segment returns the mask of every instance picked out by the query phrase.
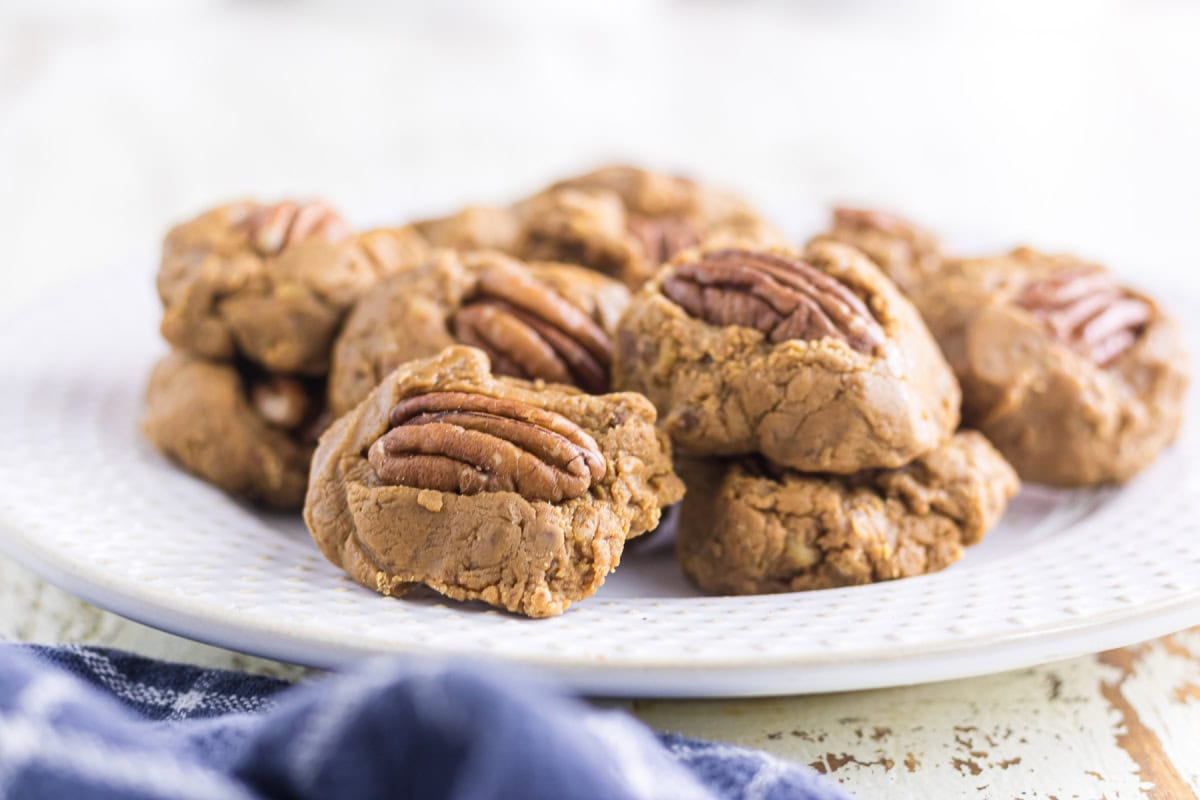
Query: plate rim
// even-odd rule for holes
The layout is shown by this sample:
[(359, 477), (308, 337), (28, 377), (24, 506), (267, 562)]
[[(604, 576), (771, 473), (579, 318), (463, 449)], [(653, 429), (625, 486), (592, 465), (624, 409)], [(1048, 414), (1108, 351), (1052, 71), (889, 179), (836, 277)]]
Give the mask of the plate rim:
[[(0, 539), (4, 553), (54, 585), (119, 616), (185, 638), (261, 657), (323, 669), (338, 669), (371, 657), (413, 657), (442, 662), (470, 657), (540, 674), (582, 693), (598, 697), (679, 698), (749, 697), (840, 692), (906, 686), (966, 678), (1029, 667), (1139, 643), (1200, 623), (1200, 592), (1188, 592), (1174, 602), (1129, 607), (1129, 612), (1099, 614), (1078, 625), (1051, 624), (1012, 634), (969, 637), (982, 640), (973, 646), (961, 640), (941, 645), (896, 644), (892, 656), (877, 651), (820, 658), (758, 654), (751, 663), (688, 665), (624, 658), (621, 664), (606, 664), (603, 659), (573, 663), (550, 659), (524, 658), (519, 660), (469, 653), (454, 647), (427, 653), (405, 645), (376, 648), (336, 640), (328, 636), (300, 635), (286, 630), (285, 624), (237, 623), (230, 614), (199, 603), (191, 609), (183, 596), (141, 597), (124, 583), (87, 575), (77, 562), (64, 562), (51, 550), (39, 547), (7, 519), (0, 518)], [(885, 665), (898, 668), (889, 678), (878, 677)]]

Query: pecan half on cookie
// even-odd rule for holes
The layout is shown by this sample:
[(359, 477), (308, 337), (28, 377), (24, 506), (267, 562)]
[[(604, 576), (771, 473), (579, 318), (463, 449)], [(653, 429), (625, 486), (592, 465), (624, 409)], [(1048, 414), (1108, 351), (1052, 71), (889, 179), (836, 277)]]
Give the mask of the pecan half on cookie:
[(456, 600), (474, 599), (533, 617), (553, 616), (594, 593), (618, 564), (627, 539), (656, 527), (663, 507), (682, 498), (682, 484), (672, 470), (669, 443), (655, 425), (655, 409), (642, 397), (629, 393), (591, 395), (563, 385), (544, 385), (492, 375), (486, 354), (476, 349), (455, 345), (430, 358), (408, 362), (386, 377), (356, 409), (337, 420), (321, 439), (313, 461), (304, 517), (322, 552), (358, 582), (383, 594), (400, 595), (421, 584)]
[(325, 424), (322, 381), (307, 378), (266, 373), (244, 363), (210, 362), (176, 350), (161, 360), (152, 371), (141, 429), (154, 446), (188, 471), (230, 493), (269, 507), (292, 510), (302, 507), (307, 481), (309, 464), (319, 431)]
[(962, 557), (964, 547), (977, 543), (998, 520), (1019, 486), (1016, 474), (997, 451), (979, 433), (964, 430), (905, 467), (840, 476), (803, 474), (775, 467), (759, 459), (682, 461), (679, 469), (689, 489), (682, 507), (677, 551), (683, 571), (704, 590), (720, 594), (749, 594), (820, 589), (909, 577), (942, 569)]
[(636, 289), (675, 254), (715, 238), (740, 239), (766, 244), (783, 244), (787, 240), (741, 200), (729, 194), (699, 185), (690, 179), (623, 166), (609, 166), (557, 182), (549, 188), (513, 206), (521, 225), (512, 251), (524, 258), (579, 264), (612, 276)]
[(610, 387), (611, 333), (628, 301), (628, 292), (622, 284), (579, 267), (542, 263), (526, 264), (496, 253), (458, 253), (442, 251), (424, 266), (386, 280), (367, 293), (351, 313), (335, 345), (330, 382), (330, 403), (336, 415), (353, 408), (386, 374), (410, 359), (429, 356), (454, 343), (469, 344), (487, 352), (497, 374), (574, 385), (593, 393), (603, 393)]
[(1026, 480), (1062, 486), (1077, 486), (1127, 480), (1150, 463), (1177, 436), (1188, 379), (1188, 358), (1179, 327), (1152, 299), (1123, 286), (1102, 267), (1067, 256), (1049, 255), (1023, 248), (1001, 257), (949, 260), (935, 276), (917, 285), (912, 294), (962, 384), (964, 422), (986, 434)]
[(635, 296), (619, 327), (613, 379), (618, 388), (643, 392), (654, 402), (676, 446), (691, 455), (734, 455), (758, 453), (798, 470), (843, 473), (872, 468), (898, 467), (936, 446), (952, 433), (958, 422), (959, 386), (914, 308), (863, 254), (844, 244), (814, 242), (803, 254), (785, 249), (705, 248), (681, 254)]
[(327, 371), (330, 346), (345, 313), (361, 293), (383, 275), (404, 269), (424, 260), (429, 248), (423, 237), (411, 228), (383, 229), (356, 235), (339, 214), (322, 203), (283, 202), (272, 204), (242, 202), (221, 206), (171, 229), (165, 240), (157, 284), (163, 307), (162, 334), (174, 346), (204, 358), (223, 360), (243, 358), (271, 371), (317, 375)]

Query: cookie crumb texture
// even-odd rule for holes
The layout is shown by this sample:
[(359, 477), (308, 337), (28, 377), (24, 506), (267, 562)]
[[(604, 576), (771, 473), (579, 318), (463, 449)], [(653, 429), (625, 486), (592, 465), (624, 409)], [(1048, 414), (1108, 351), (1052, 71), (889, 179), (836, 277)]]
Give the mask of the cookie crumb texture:
[[(614, 384), (618, 389), (643, 392), (655, 404), (678, 450), (691, 455), (726, 456), (760, 453), (779, 464), (806, 471), (846, 474), (869, 468), (896, 468), (936, 446), (957, 428), (960, 394), (955, 378), (912, 304), (858, 250), (836, 243), (816, 243), (801, 256), (784, 248), (758, 251), (804, 262), (854, 293), (873, 315), (871, 330), (881, 329), (884, 340), (863, 352), (848, 343), (855, 338), (835, 330), (811, 339), (770, 340), (768, 332), (745, 324), (720, 324), (718, 307), (710, 312), (713, 321), (695, 317), (663, 291), (674, 271), (702, 257), (706, 250), (684, 252), (637, 293), (619, 326), (614, 364)], [(756, 285), (750, 291), (731, 286), (723, 303), (726, 323), (746, 315), (738, 313), (762, 293)], [(710, 287), (698, 296), (711, 297)]]
[(211, 360), (248, 359), (271, 371), (316, 375), (327, 371), (331, 344), (345, 313), (363, 290), (383, 276), (423, 261), (429, 246), (413, 228), (382, 229), (355, 235), (335, 212), (320, 204), (239, 202), (219, 207), (168, 231), (156, 284), (164, 309), (161, 332), (172, 346)]
[[(1024, 248), (1002, 257), (950, 260), (935, 277), (917, 286), (913, 296), (962, 384), (964, 424), (983, 432), (1027, 481), (1067, 487), (1126, 481), (1151, 463), (1178, 434), (1189, 377), (1188, 357), (1179, 326), (1149, 298), (1118, 286), (1101, 267), (1067, 256), (1048, 255)], [(1054, 306), (1057, 296), (1078, 295)], [(1138, 312), (1137, 317), (1120, 314), (1129, 307)]]
[(807, 475), (766, 466), (762, 462), (681, 461), (680, 470), (688, 485), (688, 497), (683, 506), (677, 545), (680, 562), (686, 574), (706, 592), (731, 595), (785, 592), (847, 586), (908, 577), (940, 570), (962, 557), (964, 547), (977, 543), (999, 518), (1019, 487), (1017, 475), (981, 434), (965, 431), (903, 468), (844, 477)]
[[(492, 376), (486, 354), (473, 348), (453, 346), (430, 358), (408, 362), (384, 379), (356, 408), (339, 419), (322, 437), (314, 457), (304, 515), (309, 528), (323, 553), (361, 584), (385, 594), (400, 595), (421, 584), (456, 600), (476, 600), (535, 618), (562, 614), (572, 602), (591, 596), (620, 561), (626, 539), (655, 528), (663, 507), (681, 499), (684, 487), (672, 469), (669, 442), (655, 426), (655, 410), (644, 398), (628, 393), (589, 395), (567, 387)], [(390, 414), (400, 400), (437, 392), (465, 392), (532, 406), (566, 417), (593, 438), (605, 460), (605, 473), (582, 496), (560, 502), (532, 501), (513, 491), (484, 491), (468, 494), (384, 483), (368, 461), (368, 450), (391, 429)]]
[(269, 423), (251, 404), (244, 378), (232, 364), (207, 362), (176, 350), (161, 360), (153, 369), (147, 390), (142, 429), (148, 440), (161, 452), (180, 464), (183, 468), (226, 491), (257, 503), (283, 510), (297, 510), (303, 505), (312, 448), (292, 433)]

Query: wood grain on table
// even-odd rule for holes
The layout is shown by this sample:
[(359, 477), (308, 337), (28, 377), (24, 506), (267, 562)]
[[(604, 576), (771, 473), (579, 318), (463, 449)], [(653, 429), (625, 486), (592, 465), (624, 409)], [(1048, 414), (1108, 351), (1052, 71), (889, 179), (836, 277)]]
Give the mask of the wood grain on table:
[[(1175, 800), (1194, 797), (1200, 789), (1200, 627), (1142, 644), (1036, 668), (977, 678), (885, 690), (746, 700), (658, 701), (639, 700), (604, 703), (627, 708), (653, 728), (759, 748), (823, 772), (863, 798), (1083, 798)], [(188, 641), (109, 614), (48, 584), (17, 564), (0, 557), (0, 638), (51, 643), (78, 642), (126, 649), (159, 658), (260, 673), (297, 681), (309, 673), (306, 669)]]

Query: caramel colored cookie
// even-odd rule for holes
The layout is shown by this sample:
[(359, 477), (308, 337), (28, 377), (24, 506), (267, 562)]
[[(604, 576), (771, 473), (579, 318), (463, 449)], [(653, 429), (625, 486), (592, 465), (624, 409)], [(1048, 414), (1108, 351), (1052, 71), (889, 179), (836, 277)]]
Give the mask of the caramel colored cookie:
[(520, 231), (520, 218), (513, 209), (505, 207), (469, 206), (449, 216), (416, 222), (412, 226), (430, 246), (464, 251), (481, 250), (496, 250), (508, 253), (515, 252)]
[(487, 357), (481, 350), (454, 345), (431, 358), (408, 362), (384, 379), (358, 407), (340, 419), (322, 436), (314, 458), (304, 517), (322, 552), (359, 583), (387, 595), (401, 595), (421, 583), (453, 599), (477, 600), (533, 617), (555, 616), (595, 592), (619, 562), (626, 539), (656, 527), (663, 507), (682, 498), (682, 484), (672, 470), (669, 443), (655, 426), (654, 408), (636, 394), (588, 395), (566, 386), (548, 386), (492, 375)]
[(1026, 480), (1060, 486), (1078, 486), (1127, 480), (1150, 463), (1178, 434), (1188, 377), (1188, 360), (1180, 329), (1151, 299), (1122, 286), (1102, 267), (1073, 258), (1020, 249), (1004, 257), (949, 261), (936, 276), (918, 285), (912, 294), (962, 384), (964, 423), (983, 431)]
[(272, 371), (318, 375), (327, 371), (330, 347), (345, 312), (363, 291), (384, 275), (423, 261), (428, 248), (422, 236), (410, 228), (377, 230), (357, 236), (337, 213), (321, 203), (286, 202), (268, 205), (245, 201), (220, 207), (173, 228), (166, 237), (157, 283), (164, 310), (161, 333), (174, 346), (207, 359), (230, 360), (239, 356)]
[(815, 241), (836, 241), (851, 245), (863, 251), (902, 291), (909, 292), (918, 283), (937, 272), (945, 257), (941, 244), (933, 234), (898, 216), (881, 211), (840, 207), (834, 209), (830, 231), (817, 237)]
[(338, 416), (356, 406), (392, 369), (409, 360), (433, 355), (456, 342), (479, 347), (488, 353), (497, 374), (576, 385), (595, 394), (609, 391), (612, 336), (617, 320), (629, 301), (624, 285), (581, 267), (545, 263), (525, 264), (497, 253), (483, 252), (460, 254), (441, 250), (425, 266), (393, 276), (367, 292), (349, 316), (335, 345), (330, 380), (330, 404)]
[(770, 466), (759, 460), (691, 462), (680, 468), (688, 487), (679, 527), (677, 550), (683, 571), (705, 591), (718, 594), (750, 594), (807, 590), (854, 585), (913, 576), (939, 570), (961, 558), (964, 547), (977, 543), (998, 520), (1019, 486), (1015, 473), (984, 437), (974, 432), (962, 432), (905, 467), (841, 477), (807, 475)]
[(787, 241), (743, 202), (729, 194), (703, 187), (689, 179), (615, 165), (562, 181), (514, 206), (522, 224), (513, 252), (526, 259), (576, 263), (612, 276), (635, 288), (640, 285), (676, 253), (716, 238), (753, 240), (763, 244), (783, 244)]
[(846, 474), (864, 469), (897, 467), (934, 448), (957, 427), (960, 397), (956, 380), (913, 306), (862, 253), (845, 245), (825, 242), (812, 244), (803, 254), (784, 249), (752, 250), (741, 248), (686, 251), (637, 293), (619, 326), (613, 386), (646, 394), (657, 407), (676, 447), (691, 455), (737, 455), (757, 453), (797, 470)]
[(176, 350), (157, 363), (148, 385), (142, 431), (155, 447), (190, 472), (232, 494), (266, 506), (282, 509), (297, 509), (302, 507), (311, 457), (321, 421), (321, 387), (311, 380), (274, 376), (225, 363), (203, 360)]

